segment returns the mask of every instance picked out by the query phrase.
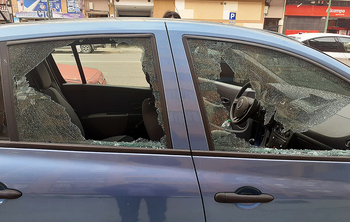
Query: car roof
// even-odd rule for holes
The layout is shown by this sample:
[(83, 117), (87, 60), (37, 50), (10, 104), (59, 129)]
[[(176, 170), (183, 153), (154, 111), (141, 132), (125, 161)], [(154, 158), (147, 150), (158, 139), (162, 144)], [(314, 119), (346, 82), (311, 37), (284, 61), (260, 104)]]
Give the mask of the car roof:
[(197, 21), (180, 19), (138, 18), (101, 18), (79, 19), (71, 19), (49, 20), (39, 21), (24, 23), (19, 23), (5, 24), (0, 26), (0, 41), (9, 41), (26, 40), (42, 38), (64, 37), (86, 35), (113, 34), (141, 34), (156, 34), (167, 30), (176, 32), (182, 35), (190, 35), (225, 38), (230, 39), (234, 39), (276, 47), (278, 48), (292, 50), (296, 48), (294, 44), (301, 45), (300, 42), (281, 34), (260, 29), (255, 29), (239, 26), (210, 22)]
[(200, 36), (215, 40), (216, 38), (225, 39), (229, 41), (235, 41), (263, 45), (268, 48), (274, 48), (288, 51), (310, 59), (316, 62), (328, 63), (327, 67), (342, 73), (342, 75), (349, 76), (349, 68), (337, 61), (325, 55), (301, 44), (300, 42), (281, 34), (260, 29), (255, 29), (232, 25), (180, 19), (136, 18), (101, 18), (79, 19), (69, 19), (51, 20), (22, 23), (5, 24), (0, 26), (0, 42), (13, 41), (18, 43), (29, 40), (45, 39), (52, 40), (65, 39), (70, 36), (80, 36), (87, 35), (96, 37), (103, 34), (145, 34), (162, 35), (164, 39), (166, 30), (170, 35), (181, 38), (190, 36)]
[[(145, 19), (115, 19), (111, 18), (111, 19), (94, 18), (92, 19), (71, 19), (49, 20), (31, 22), (21, 23), (17, 23), (5, 24), (0, 26), (0, 41), (6, 41), (47, 37), (54, 37), (75, 35), (94, 34), (103, 34), (112, 33), (117, 29), (132, 29), (131, 27), (127, 27), (131, 23), (136, 27), (133, 29), (142, 30), (145, 26), (148, 30), (150, 26), (154, 29), (158, 29), (153, 21), (148, 23), (153, 23), (153, 25), (147, 25), (143, 22), (147, 22)], [(144, 26), (140, 25), (135, 25), (142, 22)], [(164, 27), (164, 24), (161, 26)]]
[(331, 33), (300, 33), (298, 34), (289, 35), (287, 36), (292, 37), (299, 41), (303, 41), (315, 38), (322, 37), (345, 37), (350, 38), (350, 36), (337, 34)]
[(101, 18), (79, 19), (49, 20), (21, 23), (4, 24), (0, 26), (0, 41), (6, 41), (26, 39), (45, 37), (53, 37), (86, 34), (103, 34), (114, 33), (123, 30), (130, 32), (134, 29), (135, 33), (149, 31), (165, 30), (165, 23), (175, 23), (180, 24), (182, 31), (194, 31), (193, 27), (198, 27), (194, 30), (201, 30), (198, 32), (209, 33), (215, 33), (218, 29), (223, 30), (228, 34), (238, 32), (242, 35), (246, 33), (257, 32), (263, 33), (267, 37), (272, 35), (284, 38), (284, 35), (265, 31), (264, 30), (247, 28), (243, 27), (217, 23), (188, 20), (178, 19), (141, 18)]

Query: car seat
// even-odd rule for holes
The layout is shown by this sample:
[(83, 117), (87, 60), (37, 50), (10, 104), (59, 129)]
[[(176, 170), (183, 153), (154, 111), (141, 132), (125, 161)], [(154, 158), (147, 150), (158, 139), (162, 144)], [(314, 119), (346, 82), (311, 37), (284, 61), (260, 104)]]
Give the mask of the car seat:
[[(28, 81), (30, 86), (34, 88), (34, 89), (51, 97), (52, 100), (59, 104), (63, 106), (70, 117), (72, 123), (76, 125), (80, 130), (82, 135), (85, 137), (85, 134), (83, 126), (78, 116), (72, 107), (64, 96), (57, 84), (53, 81), (46, 66), (43, 61), (36, 67), (27, 74), (26, 77)], [(119, 135), (103, 139), (103, 141), (120, 141), (129, 142), (135, 140), (131, 137), (126, 135)]]

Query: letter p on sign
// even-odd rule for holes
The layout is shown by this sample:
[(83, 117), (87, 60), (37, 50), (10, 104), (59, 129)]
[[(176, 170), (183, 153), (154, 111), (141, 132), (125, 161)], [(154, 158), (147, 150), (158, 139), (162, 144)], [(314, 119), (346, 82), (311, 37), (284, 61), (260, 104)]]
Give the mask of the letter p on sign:
[(230, 12), (229, 19), (230, 20), (236, 20), (236, 12)]

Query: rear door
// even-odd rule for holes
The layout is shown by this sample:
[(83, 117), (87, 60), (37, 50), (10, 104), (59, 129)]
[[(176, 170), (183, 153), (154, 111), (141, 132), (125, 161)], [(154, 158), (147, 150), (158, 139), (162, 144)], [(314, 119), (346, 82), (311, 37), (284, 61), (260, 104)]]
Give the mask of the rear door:
[[(43, 221), (152, 221), (204, 221), (203, 207), (185, 132), (185, 128), (179, 93), (175, 80), (174, 70), (164, 24), (160, 23), (148, 24), (149, 26), (146, 39), (147, 44), (143, 45), (141, 41), (139, 50), (143, 50), (143, 58), (148, 59), (145, 69), (151, 77), (151, 82), (154, 93), (159, 122), (164, 134), (160, 141), (151, 141), (146, 138), (134, 138), (132, 142), (87, 140), (83, 136), (81, 131), (71, 120), (65, 109), (42, 90), (37, 90), (29, 85), (26, 75), (49, 55), (55, 48), (66, 45), (70, 40), (55, 39), (53, 35), (50, 41), (36, 40), (11, 43), (0, 42), (1, 76), (6, 107), (0, 105), (0, 110), (2, 114), (0, 150), (0, 206), (1, 222)], [(115, 29), (119, 32), (137, 33), (136, 24), (118, 24), (123, 26)], [(74, 28), (74, 23), (60, 25), (56, 23), (51, 28), (58, 29), (64, 32), (65, 28), (72, 30), (79, 29), (80, 25)], [(132, 29), (122, 31), (124, 26)], [(98, 28), (108, 25), (104, 22)], [(52, 90), (58, 92), (59, 88)]]
[[(185, 35), (175, 23), (168, 24), (171, 42), (182, 42), (186, 50), (172, 45), (176, 50), (175, 57), (180, 83), (184, 102), (186, 119), (188, 123), (189, 135), (193, 157), (202, 194), (207, 222), (223, 221), (348, 221), (350, 214), (347, 209), (350, 205), (350, 179), (347, 175), (350, 169), (349, 158), (350, 154), (345, 144), (349, 134), (348, 120), (337, 115), (333, 116), (330, 121), (322, 122), (330, 117), (327, 103), (333, 100), (336, 113), (349, 103), (349, 83), (340, 79), (327, 71), (298, 57), (256, 44), (252, 45), (242, 40), (238, 41), (203, 36), (203, 27), (195, 28), (201, 35)], [(229, 110), (221, 103), (218, 88), (214, 85), (220, 74), (220, 58), (224, 58), (238, 77), (251, 80), (260, 102), (265, 108), (265, 118), (272, 118), (262, 122), (258, 119), (254, 119), (255, 127), (249, 136), (250, 140), (240, 137), (235, 131), (223, 124), (229, 119)], [(341, 133), (331, 126), (335, 122), (347, 122), (337, 126), (343, 129)], [(335, 91), (345, 96), (345, 101), (335, 99), (338, 95), (330, 93)], [(190, 83), (193, 78), (193, 95), (189, 94)], [(198, 103), (186, 103), (191, 95)], [(304, 111), (299, 110), (298, 102), (304, 104)], [(306, 129), (304, 127), (312, 127), (305, 133), (295, 133)], [(220, 34), (224, 35), (229, 31), (223, 29)], [(277, 109), (268, 106), (277, 103)], [(330, 96), (326, 99), (321, 99), (326, 94)], [(187, 58), (190, 65), (184, 65)], [(250, 143), (260, 141), (254, 146)], [(282, 127), (287, 125), (291, 130)], [(277, 77), (272, 73), (279, 73)], [(282, 122), (277, 124), (276, 119)], [(298, 97), (302, 94), (304, 99)], [(323, 150), (328, 148), (335, 150)]]

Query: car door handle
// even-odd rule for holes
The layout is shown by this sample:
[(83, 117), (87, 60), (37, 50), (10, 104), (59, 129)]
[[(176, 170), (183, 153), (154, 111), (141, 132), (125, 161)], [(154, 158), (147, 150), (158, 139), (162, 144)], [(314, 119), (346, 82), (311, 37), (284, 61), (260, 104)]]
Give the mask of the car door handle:
[(8, 189), (0, 190), (0, 199), (14, 199), (18, 198), (22, 196), (22, 193), (19, 191), (15, 189), (14, 189), (6, 188)]
[(231, 104), (230, 100), (229, 99), (225, 97), (221, 97), (221, 101), (223, 105), (228, 106)]
[(271, 202), (274, 198), (273, 196), (268, 194), (251, 195), (241, 194), (231, 193), (227, 193), (219, 192), (221, 193), (216, 193), (214, 198), (215, 200), (216, 201), (220, 203), (266, 203)]

